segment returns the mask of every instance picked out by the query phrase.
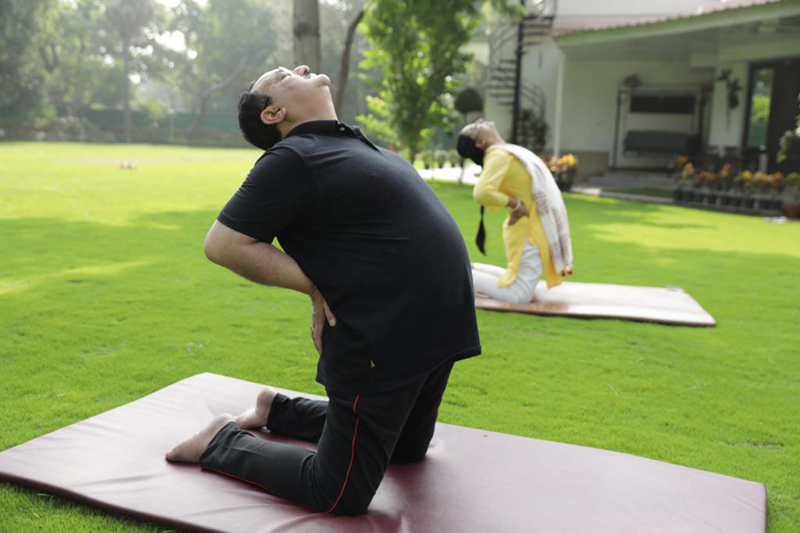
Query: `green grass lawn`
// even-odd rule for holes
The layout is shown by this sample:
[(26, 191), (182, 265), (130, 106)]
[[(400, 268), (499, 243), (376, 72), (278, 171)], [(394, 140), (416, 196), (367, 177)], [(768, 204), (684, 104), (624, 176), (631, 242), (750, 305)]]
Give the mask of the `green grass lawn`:
[(634, 195), (647, 196), (651, 196), (661, 198), (672, 198), (672, 191), (668, 190), (652, 188), (629, 188), (627, 189), (617, 189), (609, 190), (609, 192), (630, 194)]
[[(456, 365), (439, 417), (444, 422), (525, 436), (614, 450), (765, 483), (768, 491), (770, 533), (800, 532), (800, 224), (772, 225), (755, 218), (651, 204), (567, 195), (575, 254), (575, 281), (683, 287), (717, 318), (718, 327), (697, 329), (606, 320), (581, 320), (478, 312), (484, 355)], [(142, 146), (4, 143), (0, 145), (0, 427), (0, 449), (7, 448), (136, 399), (183, 378), (206, 371), (318, 394), (324, 391), (314, 380), (317, 355), (308, 336), (309, 306), (303, 295), (252, 284), (206, 261), (201, 248), (205, 232), (259, 155), (257, 151)], [(31, 490), (0, 482), (0, 531), (156, 531), (158, 526), (129, 520)], [(487, 212), (489, 261), (480, 257), (472, 242), (479, 216), (469, 188), (438, 183), (433, 186), (463, 228), (473, 259), (502, 265), (501, 213)], [(131, 161), (135, 169), (119, 169), (119, 160)]]

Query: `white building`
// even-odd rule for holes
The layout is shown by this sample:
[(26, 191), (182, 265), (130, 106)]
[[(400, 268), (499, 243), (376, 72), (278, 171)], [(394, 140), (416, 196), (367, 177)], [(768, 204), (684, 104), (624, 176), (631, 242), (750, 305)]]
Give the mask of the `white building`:
[[(773, 170), (780, 136), (795, 125), (800, 91), (800, 0), (646, 0), (545, 0), (543, 13), (527, 22), (521, 65), (521, 108), (542, 112), (549, 129), (544, 152), (575, 153), (581, 161), (582, 174), (598, 174), (609, 168), (668, 168), (675, 155), (695, 153), (739, 154), (747, 165)], [(491, 79), (484, 114), (494, 120), (509, 141), (512, 136), (512, 90), (519, 25), (498, 21), (489, 25), (485, 50), (475, 56), (487, 62)]]

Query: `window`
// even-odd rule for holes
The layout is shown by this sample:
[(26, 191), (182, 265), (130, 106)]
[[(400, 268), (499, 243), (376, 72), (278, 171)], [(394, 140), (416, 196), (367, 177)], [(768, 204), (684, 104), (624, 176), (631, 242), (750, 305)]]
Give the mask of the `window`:
[(693, 114), (695, 110), (695, 96), (691, 95), (633, 95), (630, 102), (630, 113), (680, 114)]

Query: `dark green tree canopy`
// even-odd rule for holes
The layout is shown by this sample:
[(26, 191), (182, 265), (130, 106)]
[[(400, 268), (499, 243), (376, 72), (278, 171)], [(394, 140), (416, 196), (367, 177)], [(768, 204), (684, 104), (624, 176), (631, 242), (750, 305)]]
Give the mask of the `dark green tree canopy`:
[(478, 91), (475, 88), (469, 87), (461, 91), (456, 98), (454, 104), (456, 110), (464, 116), (471, 112), (479, 112), (483, 111), (483, 99)]

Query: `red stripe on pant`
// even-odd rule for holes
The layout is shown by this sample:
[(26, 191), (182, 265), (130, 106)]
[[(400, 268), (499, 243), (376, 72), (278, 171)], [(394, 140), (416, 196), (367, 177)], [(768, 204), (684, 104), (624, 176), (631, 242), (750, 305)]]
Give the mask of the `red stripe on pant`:
[[(334, 503), (326, 513), (331, 513), (339, 502), (345, 490), (354, 461), (355, 449), (355, 445), (360, 419), (358, 416), (356, 419), (352, 441), (351, 446), (351, 457), (342, 488), (339, 495)], [(357, 395), (353, 405), (353, 413), (356, 413), (356, 408), (360, 395)]]

